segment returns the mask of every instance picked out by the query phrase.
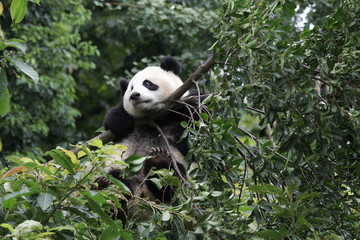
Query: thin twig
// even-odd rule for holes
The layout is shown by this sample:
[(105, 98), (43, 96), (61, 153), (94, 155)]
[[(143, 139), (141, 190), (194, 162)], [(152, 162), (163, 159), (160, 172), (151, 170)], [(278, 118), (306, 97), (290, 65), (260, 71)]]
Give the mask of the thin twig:
[[(171, 162), (173, 166), (175, 171), (185, 185), (186, 184), (191, 190), (192, 186), (188, 183), (190, 183), (183, 175), (180, 170), (175, 159), (172, 155), (170, 149), (170, 145), (168, 141), (168, 140), (160, 127), (154, 122), (153, 121), (151, 125), (159, 132), (163, 139), (165, 143), (169, 154), (170, 154)], [(189, 198), (183, 189), (182, 187), (182, 191), (184, 195), (186, 198), (187, 199)]]
[(256, 112), (261, 114), (265, 115), (265, 112), (261, 110), (256, 109), (248, 106), (245, 106), (245, 108)]
[(321, 78), (314, 76), (316, 77), (311, 77), (311, 79), (322, 82), (324, 84), (328, 86), (330, 86), (330, 84), (324, 80), (320, 79)]
[(234, 137), (237, 142), (244, 148), (245, 148), (246, 151), (250, 154), (252, 158), (255, 158), (256, 156), (242, 141), (237, 137), (236, 136)]
[(77, 190), (80, 185), (83, 185), (83, 183), (82, 183), (92, 172), (96, 167), (96, 165), (94, 165), (88, 173), (79, 181), (76, 184), (73, 188), (69, 190), (69, 192), (65, 194), (65, 195), (58, 203), (54, 208), (50, 214), (48, 216), (42, 223), (43, 225), (46, 224), (55, 213), (62, 204), (70, 195), (72, 193)]
[[(238, 203), (242, 202), (241, 201), (242, 193), (243, 193), (243, 189), (245, 185), (245, 180), (247, 173), (248, 161), (245, 153), (244, 153), (238, 148), (237, 147), (237, 151), (243, 158), (245, 163), (244, 170), (243, 179), (243, 183), (241, 184), (239, 192), (240, 192), (238, 198)], [(237, 212), (239, 212), (239, 209), (237, 209)]]

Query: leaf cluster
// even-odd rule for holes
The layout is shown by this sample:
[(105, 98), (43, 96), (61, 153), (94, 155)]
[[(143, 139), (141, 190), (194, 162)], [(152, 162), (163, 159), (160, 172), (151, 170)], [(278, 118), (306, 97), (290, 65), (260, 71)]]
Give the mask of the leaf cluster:
[[(12, 102), (5, 108), (1, 108), (1, 111), (9, 111), (7, 115), (2, 118), (2, 123), (0, 127), (0, 135), (7, 140), (4, 150), (8, 153), (12, 151), (20, 151), (25, 152), (30, 149), (35, 154), (35, 148), (45, 148), (50, 149), (55, 143), (59, 144), (63, 141), (67, 142), (74, 136), (81, 136), (75, 133), (75, 118), (81, 114), (74, 106), (76, 95), (76, 83), (73, 73), (77, 68), (88, 69), (95, 67), (86, 57), (99, 54), (97, 49), (88, 42), (82, 40), (79, 31), (80, 26), (90, 20), (91, 13), (83, 5), (84, 1), (50, 2), (42, 2), (41, 6), (23, 1), (21, 8), (27, 8), (26, 15), (20, 24), (12, 25), (12, 7), (17, 1), (2, 1), (5, 9), (2, 18), (1, 26), (4, 34), (3, 46), (2, 77), (6, 72), (6, 78), (1, 78), (2, 86), (6, 84), (9, 93), (5, 95), (7, 102)], [(29, 77), (35, 81), (29, 81)], [(6, 101), (1, 101), (3, 105)]]
[[(213, 87), (219, 92), (208, 105), (214, 117), (206, 127), (201, 127), (199, 132), (193, 129), (195, 140), (192, 144), (193, 153), (200, 162), (198, 169), (192, 173), (195, 178), (209, 184), (207, 192), (216, 191), (228, 192), (229, 201), (207, 199), (206, 208), (223, 207), (242, 220), (241, 227), (233, 232), (273, 239), (303, 239), (307, 238), (322, 239), (350, 239), (358, 237), (359, 171), (359, 78), (358, 30), (355, 26), (359, 20), (359, 8), (351, 1), (327, 1), (331, 8), (330, 15), (322, 20), (323, 24), (312, 28), (300, 29), (290, 23), (296, 14), (296, 3), (287, 1), (254, 1), (238, 0), (224, 3), (217, 30), (217, 40), (212, 49), (222, 56), (224, 65), (214, 70)], [(214, 210), (220, 229), (213, 234), (222, 238), (221, 230), (233, 230), (232, 221), (227, 220), (218, 210)], [(250, 215), (241, 210), (251, 208)], [(250, 115), (253, 122), (246, 119)]]
[[(131, 239), (131, 233), (124, 230), (120, 221), (114, 221), (107, 212), (117, 206), (120, 210), (119, 198), (124, 198), (122, 194), (129, 192), (124, 187), (122, 191), (96, 191), (96, 186), (94, 182), (95, 176), (100, 174), (105, 175), (103, 170), (110, 155), (117, 149), (122, 150), (122, 146), (115, 145), (113, 146), (105, 146), (99, 150), (91, 151), (86, 146), (78, 146), (82, 149), (77, 155), (63, 148), (55, 149), (45, 153), (53, 158), (54, 162), (43, 165), (36, 160), (28, 158), (20, 158), (11, 163), (13, 168), (5, 174), (6, 169), (1, 170), (1, 194), (0, 203), (2, 210), (0, 216), (1, 222), (0, 235), (5, 239), (58, 239), (92, 239), (97, 235), (101, 239), (113, 239), (117, 236), (120, 239)], [(25, 228), (25, 225), (35, 224), (38, 228)], [(95, 141), (91, 145), (99, 145)], [(82, 156), (81, 161), (77, 156)]]

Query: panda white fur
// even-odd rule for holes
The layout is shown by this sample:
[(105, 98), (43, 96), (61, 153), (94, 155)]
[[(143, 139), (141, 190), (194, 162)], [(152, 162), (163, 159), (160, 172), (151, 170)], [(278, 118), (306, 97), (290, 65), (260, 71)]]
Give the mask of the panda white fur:
[[(116, 168), (112, 168), (108, 173), (126, 184), (132, 192), (135, 200), (138, 197), (146, 197), (158, 201), (166, 203), (171, 202), (175, 190), (169, 186), (158, 189), (152, 181), (144, 181), (146, 176), (152, 168), (159, 169), (165, 168), (170, 169), (174, 169), (172, 160), (176, 161), (179, 171), (185, 176), (188, 163), (183, 159), (188, 151), (186, 139), (179, 141), (184, 130), (181, 126), (179, 122), (191, 120), (195, 113), (187, 108), (181, 109), (176, 112), (171, 112), (163, 118), (155, 121), (166, 137), (171, 146), (168, 146), (158, 130), (151, 125), (151, 115), (164, 107), (164, 101), (183, 83), (178, 75), (180, 71), (180, 65), (177, 60), (171, 57), (164, 57), (161, 61), (160, 67), (148, 67), (134, 75), (130, 81), (126, 80), (120, 80), (121, 91), (123, 94), (123, 101), (117, 106), (109, 110), (105, 117), (104, 125), (106, 129), (114, 133), (117, 137), (117, 143), (127, 147), (124, 154), (116, 156), (119, 158), (125, 159), (132, 155), (149, 156), (145, 161), (144, 165), (138, 174), (130, 178), (123, 178), (120, 170)], [(105, 187), (111, 183), (102, 177), (97, 180), (100, 188)], [(193, 95), (198, 94), (197, 91), (191, 91), (189, 95)], [(124, 205), (125, 215), (127, 210)], [(137, 122), (142, 122), (138, 126)]]

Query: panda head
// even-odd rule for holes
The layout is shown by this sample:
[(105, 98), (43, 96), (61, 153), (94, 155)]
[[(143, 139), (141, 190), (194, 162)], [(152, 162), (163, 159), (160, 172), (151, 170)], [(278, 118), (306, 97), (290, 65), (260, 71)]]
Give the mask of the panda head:
[(123, 102), (123, 106), (127, 113), (135, 118), (141, 118), (145, 116), (150, 112), (159, 110), (164, 107), (163, 102), (179, 87), (183, 84), (178, 75), (180, 71), (180, 65), (178, 61), (171, 57), (164, 57), (161, 61), (160, 67), (151, 66), (147, 67), (136, 74), (133, 77), (130, 81), (122, 80), (121, 85), (122, 92), (124, 93)]

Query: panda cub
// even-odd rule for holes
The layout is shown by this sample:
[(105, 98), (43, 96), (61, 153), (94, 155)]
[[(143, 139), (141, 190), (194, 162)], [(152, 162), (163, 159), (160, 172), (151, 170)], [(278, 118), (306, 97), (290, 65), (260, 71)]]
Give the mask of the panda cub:
[[(160, 67), (153, 66), (147, 67), (134, 75), (130, 81), (126, 80), (121, 80), (120, 85), (123, 96), (123, 101), (117, 106), (110, 109), (107, 113), (104, 121), (105, 129), (109, 130), (117, 136), (116, 143), (126, 146), (127, 148), (124, 153), (114, 156), (116, 158), (125, 159), (132, 155), (148, 156), (141, 170), (135, 176), (128, 178), (122, 178), (121, 174), (121, 170), (114, 168), (110, 169), (109, 174), (121, 181), (130, 189), (133, 195), (133, 199), (140, 197), (146, 197), (152, 200), (159, 201), (165, 203), (171, 202), (175, 190), (168, 186), (158, 189), (153, 182), (145, 179), (152, 168), (159, 169), (176, 169), (173, 165), (174, 159), (178, 169), (175, 174), (179, 173), (185, 176), (188, 163), (183, 159), (188, 151), (186, 138), (180, 141), (184, 129), (179, 123), (183, 121), (190, 121), (195, 115), (196, 110), (187, 108), (169, 112), (166, 116), (156, 120), (152, 121), (152, 115), (158, 111), (164, 108), (164, 101), (179, 87), (183, 84), (178, 75), (180, 71), (180, 65), (178, 61), (171, 57), (164, 57), (161, 61)], [(98, 178), (99, 189), (105, 187), (111, 183), (103, 178)], [(193, 90), (185, 95), (196, 95), (199, 93)], [(152, 122), (159, 126), (164, 136), (156, 128)]]

